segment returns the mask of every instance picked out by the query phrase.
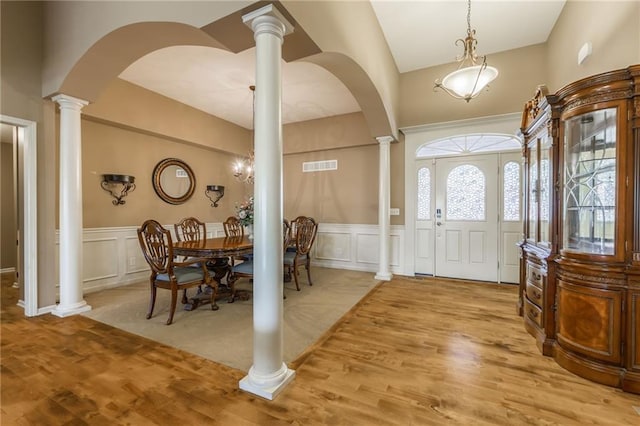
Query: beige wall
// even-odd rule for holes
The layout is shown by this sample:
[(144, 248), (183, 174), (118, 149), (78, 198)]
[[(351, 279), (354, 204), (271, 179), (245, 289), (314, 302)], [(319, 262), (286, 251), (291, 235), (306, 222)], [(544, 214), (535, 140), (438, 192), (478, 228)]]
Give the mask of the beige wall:
[(11, 268), (16, 268), (17, 264), (16, 247), (15, 243), (17, 234), (16, 224), (15, 207), (13, 154), (13, 142), (12, 140), (7, 143), (0, 141), (0, 201), (1, 205), (0, 230), (0, 269)]
[(377, 144), (376, 140), (371, 136), (362, 112), (353, 113), (285, 125), (283, 129), (283, 150), (285, 155), (290, 154), (358, 146)]
[[(362, 112), (349, 114), (285, 125), (283, 130), (284, 148), (284, 191), (285, 217), (290, 218), (303, 214), (309, 215), (324, 223), (366, 224), (378, 224), (377, 199), (378, 201), (379, 151), (378, 142), (371, 136)], [(391, 149), (391, 207), (403, 207), (404, 199), (404, 143), (393, 143)], [(332, 160), (338, 160), (338, 171), (302, 173), (302, 163), (309, 161)], [(392, 216), (391, 224), (404, 224), (404, 216)]]
[[(456, 69), (455, 63), (423, 69), (401, 74), (400, 83), (400, 94), (402, 101), (400, 105), (400, 128), (430, 123), (435, 123), (517, 112), (521, 111), (525, 102), (531, 98), (537, 86), (546, 82), (546, 45), (540, 44), (519, 49), (488, 55), (487, 62), (499, 70), (499, 77), (490, 85), (489, 89), (468, 103), (454, 98), (442, 91), (433, 91), (435, 80)], [(479, 53), (482, 53), (482, 40), (479, 40)]]
[[(625, 68), (630, 65), (640, 63), (640, 1), (584, 1), (568, 0), (548, 40), (548, 86), (551, 93), (576, 80), (596, 74), (613, 70)], [(580, 66), (577, 62), (577, 55), (582, 45), (587, 42), (592, 42), (592, 55)]]
[(95, 102), (83, 108), (82, 115), (151, 133), (161, 135), (181, 141), (186, 141), (205, 147), (227, 152), (245, 155), (251, 147), (251, 135), (248, 130), (199, 110), (120, 79), (115, 79), (101, 94)]
[[(50, 271), (55, 270), (54, 257), (46, 255), (55, 253), (55, 216), (51, 213), (55, 207), (55, 145), (51, 139), (50, 127), (45, 114), (48, 109), (47, 103), (41, 100), (41, 72), (43, 61), (43, 7), (41, 2), (13, 2), (1, 1), (0, 6), (1, 24), (0, 22), (1, 64), (0, 109), (2, 114), (37, 123), (37, 152), (38, 166), (37, 183), (38, 191), (37, 198), (38, 210), (37, 214), (38, 274), (38, 307), (51, 306), (55, 301), (55, 284), (57, 279)], [(23, 194), (18, 191), (18, 217), (20, 229), (23, 229), (22, 216)], [(24, 297), (24, 288), (21, 284), (20, 298)], [(19, 189), (22, 182), (19, 172)], [(22, 275), (18, 279), (22, 285)], [(24, 268), (21, 260), (20, 270)]]
[[(227, 217), (235, 214), (235, 204), (244, 200), (252, 188), (235, 180), (230, 171), (236, 156), (189, 144), (89, 120), (82, 120), (83, 188), (83, 224), (85, 228), (140, 225), (146, 219), (153, 218), (164, 224), (172, 224), (187, 216), (194, 216), (205, 222), (222, 222)], [(182, 205), (171, 205), (159, 198), (153, 189), (152, 176), (155, 166), (164, 158), (177, 158), (183, 160), (192, 170), (196, 178), (196, 186), (193, 196)], [(113, 198), (101, 188), (101, 174), (130, 174), (136, 177), (136, 189), (125, 198), (126, 204), (118, 206), (112, 205)], [(207, 184), (225, 185), (225, 194), (217, 208), (210, 207), (211, 201), (204, 195)]]
[[(286, 155), (284, 159), (284, 213), (286, 218), (290, 219), (300, 215), (312, 216), (320, 223), (355, 223), (368, 224), (377, 223), (378, 189), (378, 148), (375, 144), (362, 147), (338, 149), (299, 154)], [(308, 161), (334, 160), (338, 160), (338, 171), (302, 173), (302, 163)]]
[[(232, 176), (231, 167), (237, 156), (223, 151), (244, 147), (243, 153), (248, 152), (251, 135), (249, 131), (126, 82), (117, 80), (101, 95), (97, 102), (83, 109), (82, 133), (83, 143), (83, 181), (84, 227), (131, 226), (153, 216), (162, 223), (173, 223), (186, 216), (195, 216), (204, 221), (220, 222), (234, 213), (234, 206), (252, 192), (252, 187), (237, 182)], [(372, 138), (362, 113), (353, 113), (286, 125), (283, 130), (285, 164), (284, 200), (287, 217), (303, 214), (311, 215), (322, 222), (377, 224), (378, 176), (378, 142)], [(161, 159), (178, 157), (191, 165), (199, 186), (191, 200), (180, 206), (166, 204), (154, 193), (151, 183), (152, 170)], [(100, 188), (101, 175), (107, 173), (136, 175), (136, 190), (128, 196), (124, 206), (113, 206), (107, 193)], [(392, 146), (392, 200), (399, 203), (403, 198), (403, 170), (401, 143)], [(302, 161), (315, 161), (321, 159), (339, 159), (339, 172), (301, 173)], [(217, 209), (212, 209), (203, 194), (205, 184), (221, 184), (226, 186), (225, 195)], [(316, 185), (328, 185), (325, 196), (318, 198)], [(401, 217), (393, 217), (393, 223), (400, 223)], [(184, 132), (175, 132), (176, 127), (184, 128)]]

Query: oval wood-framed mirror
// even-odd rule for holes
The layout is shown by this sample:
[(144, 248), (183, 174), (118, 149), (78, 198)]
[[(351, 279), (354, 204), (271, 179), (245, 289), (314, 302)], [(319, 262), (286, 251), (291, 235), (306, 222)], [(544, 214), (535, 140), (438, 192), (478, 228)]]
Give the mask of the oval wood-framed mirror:
[(194, 193), (196, 181), (194, 173), (188, 165), (182, 160), (175, 158), (166, 158), (158, 163), (155, 167), (153, 172), (152, 181), (153, 187), (157, 195), (165, 202), (176, 205), (186, 202)]

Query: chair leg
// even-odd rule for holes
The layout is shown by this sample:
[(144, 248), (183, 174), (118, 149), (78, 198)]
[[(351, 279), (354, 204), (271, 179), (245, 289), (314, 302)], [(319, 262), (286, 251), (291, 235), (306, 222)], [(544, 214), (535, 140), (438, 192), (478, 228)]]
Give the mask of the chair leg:
[(305, 266), (307, 273), (308, 280), (309, 286), (312, 286), (313, 284), (311, 279), (310, 270), (310, 262), (308, 259), (307, 262)]
[(235, 299), (236, 291), (235, 287), (235, 283), (239, 277), (235, 276), (230, 270), (228, 277), (227, 278), (227, 283), (229, 287), (229, 289), (231, 293), (227, 301), (229, 303), (233, 303)]
[(153, 282), (154, 281), (151, 281), (150, 286), (150, 299), (148, 312), (146, 318), (147, 319), (151, 319), (154, 308), (156, 299), (156, 294), (157, 290)]
[(295, 263), (294, 262), (293, 269), (293, 273), (294, 279), (296, 286), (297, 291), (300, 291), (300, 288), (298, 280), (298, 273), (299, 273), (297, 264)]
[(209, 284), (209, 288), (210, 286), (212, 290), (211, 299), (211, 309), (215, 311), (219, 309), (219, 307), (216, 302), (216, 298), (218, 290), (218, 286), (217, 282), (213, 281), (213, 284)]
[(177, 295), (178, 291), (177, 288), (173, 287), (172, 289), (171, 287), (171, 303), (169, 317), (166, 323), (166, 325), (170, 325), (172, 323), (176, 307), (177, 301)]
[(284, 265), (285, 270), (284, 271), (283, 278), (284, 282), (291, 282), (292, 278), (291, 273), (291, 266), (289, 265)]
[(187, 304), (188, 301), (187, 296), (187, 288), (183, 289), (183, 294), (181, 303), (183, 304)]

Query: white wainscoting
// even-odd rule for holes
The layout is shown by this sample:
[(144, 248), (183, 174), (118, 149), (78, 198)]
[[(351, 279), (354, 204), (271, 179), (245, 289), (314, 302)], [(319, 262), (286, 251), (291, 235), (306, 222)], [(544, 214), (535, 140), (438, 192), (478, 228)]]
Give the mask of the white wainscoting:
[[(379, 240), (378, 225), (346, 224), (328, 224), (320, 223), (312, 255), (312, 264), (330, 268), (377, 272), (379, 268)], [(392, 273), (403, 275), (401, 258), (404, 259), (404, 227), (393, 225), (390, 230), (390, 261)]]
[[(136, 231), (137, 227), (112, 227), (108, 228), (86, 228), (83, 232), (83, 292), (87, 293), (125, 285), (145, 280), (149, 278), (149, 269), (140, 248)], [(378, 246), (378, 225), (344, 224), (324, 224), (320, 223), (312, 256), (312, 265), (341, 269), (377, 272), (379, 251)], [(391, 272), (402, 275), (402, 263), (404, 243), (404, 226), (391, 226)], [(207, 223), (207, 238), (224, 236), (223, 223)], [(59, 233), (57, 233), (56, 250), (56, 276), (59, 277)], [(173, 233), (173, 225), (163, 225)]]

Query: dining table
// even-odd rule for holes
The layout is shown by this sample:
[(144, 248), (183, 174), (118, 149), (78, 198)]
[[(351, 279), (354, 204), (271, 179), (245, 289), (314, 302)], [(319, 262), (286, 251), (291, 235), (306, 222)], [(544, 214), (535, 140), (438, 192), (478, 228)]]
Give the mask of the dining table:
[[(217, 237), (204, 239), (196, 241), (180, 241), (172, 243), (173, 254), (191, 258), (199, 258), (207, 260), (207, 268), (214, 273), (213, 278), (217, 283), (221, 294), (232, 293), (227, 284), (223, 284), (222, 280), (228, 273), (230, 269), (229, 259), (233, 257), (243, 256), (252, 254), (253, 250), (253, 240), (245, 236), (228, 236), (224, 237)], [(193, 298), (190, 298), (185, 308), (187, 310), (195, 309), (199, 304), (207, 300), (205, 295), (200, 294)], [(243, 299), (249, 295), (239, 294), (236, 298)], [(230, 302), (234, 299), (229, 299)]]

